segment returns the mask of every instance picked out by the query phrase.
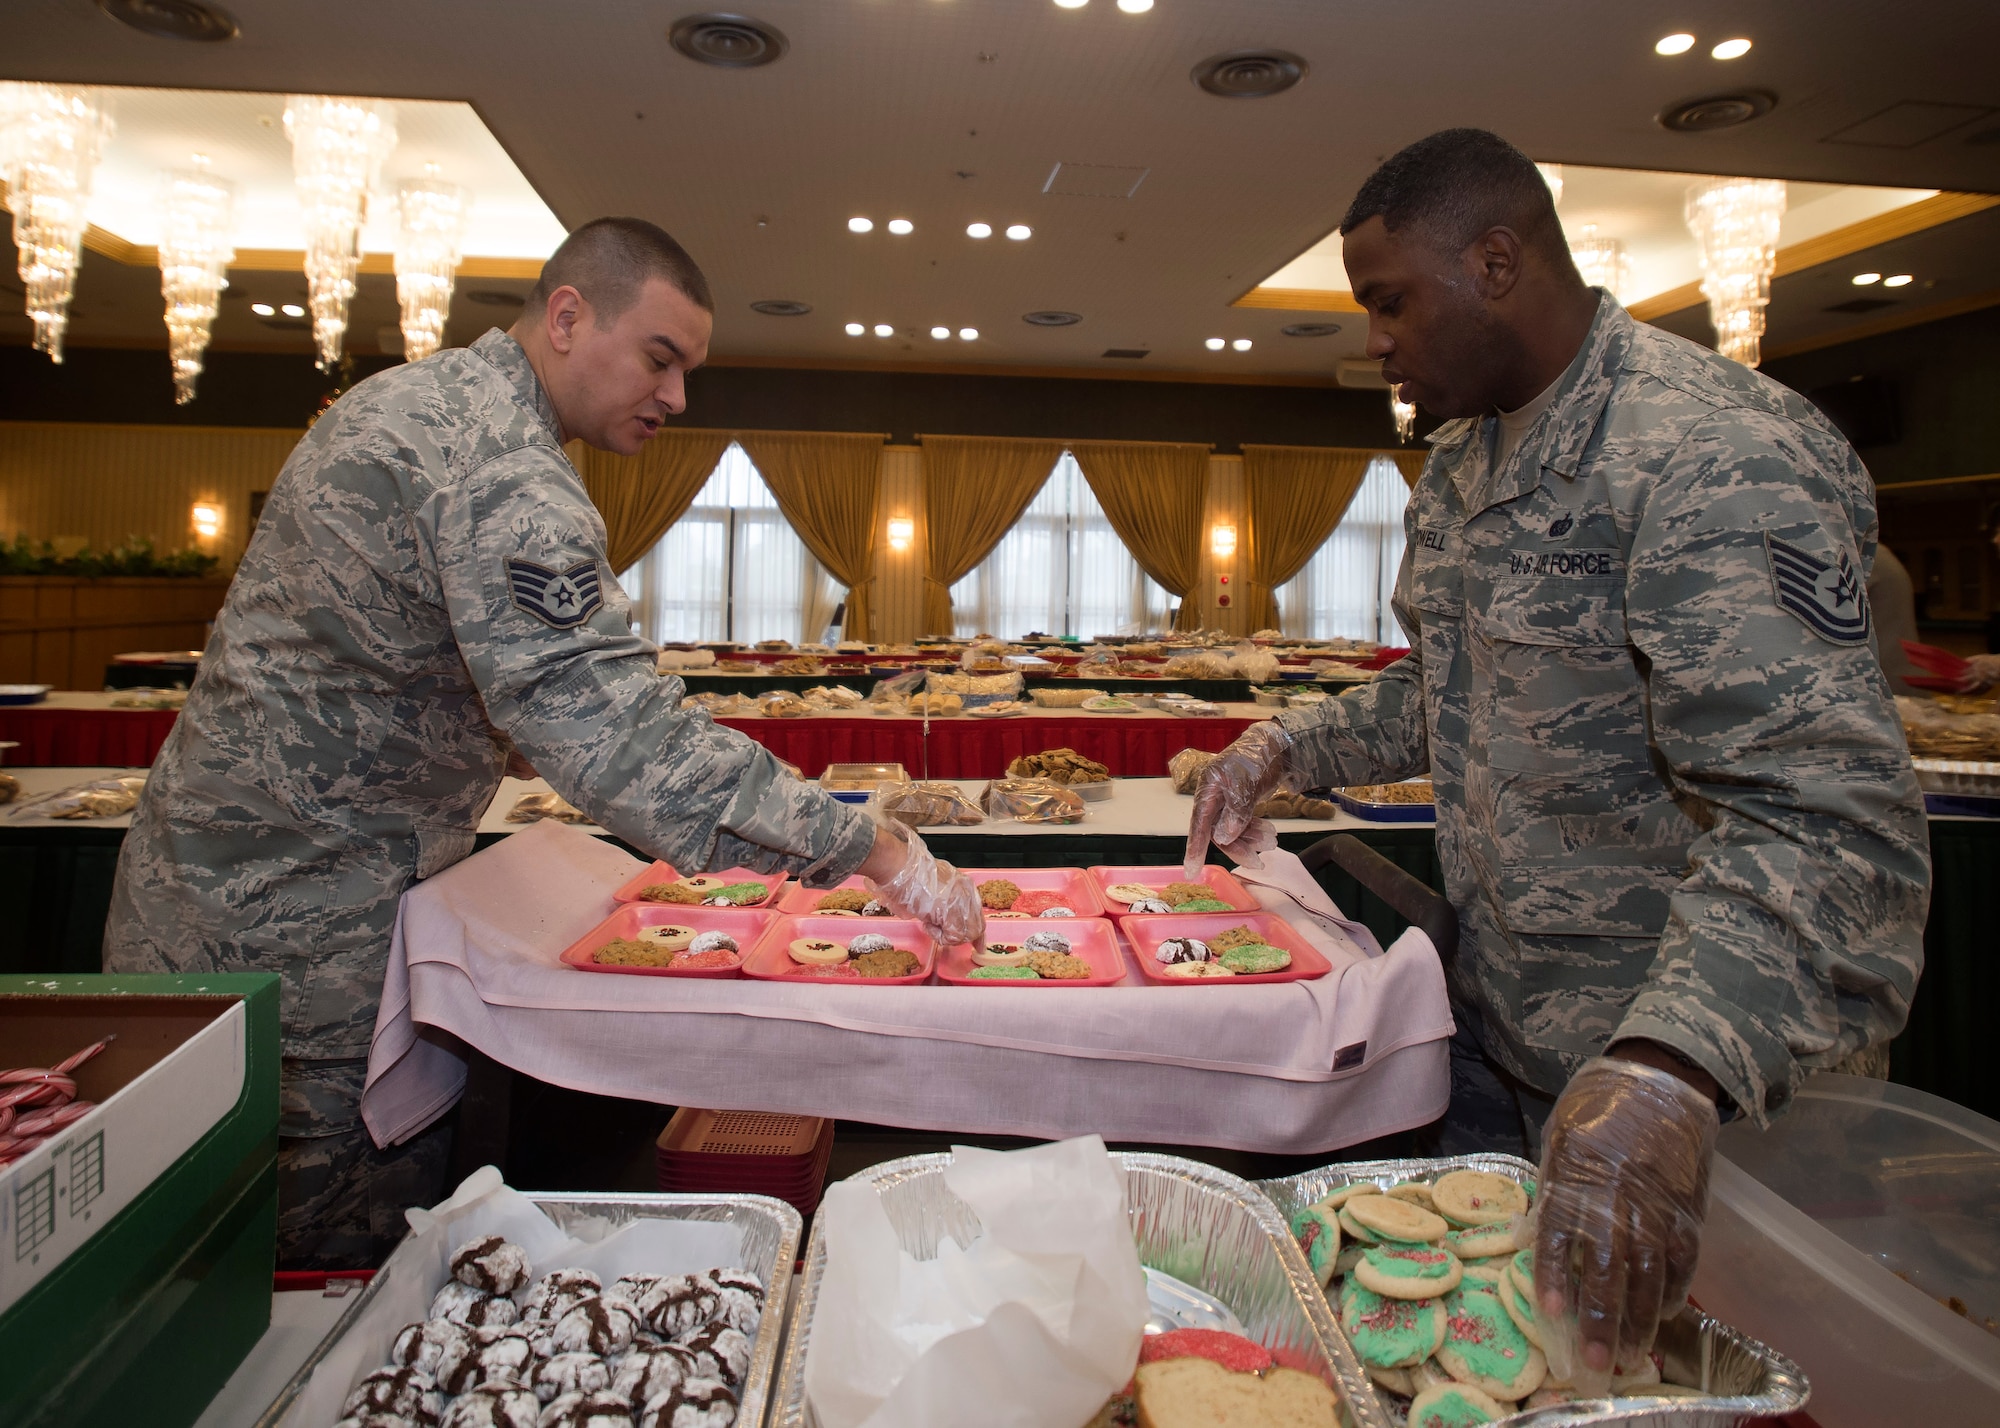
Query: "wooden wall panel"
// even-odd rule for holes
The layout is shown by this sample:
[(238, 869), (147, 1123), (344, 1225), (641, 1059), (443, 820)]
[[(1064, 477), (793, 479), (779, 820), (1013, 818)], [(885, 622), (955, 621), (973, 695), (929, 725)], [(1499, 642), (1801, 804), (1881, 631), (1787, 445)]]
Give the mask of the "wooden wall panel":
[[(302, 433), (286, 429), (113, 425), (61, 422), (0, 422), (0, 536), (10, 541), (16, 534), (107, 549), (135, 536), (148, 538), (161, 553), (196, 546), (220, 557), (226, 572), (240, 556), (248, 535), (250, 492), (268, 489)], [(223, 528), (213, 541), (198, 541), (191, 523), (191, 507), (198, 501), (216, 502), (224, 512)]]
[(227, 589), (227, 580), (147, 579), (114, 578), (81, 580), (59, 577), (0, 577), (0, 683), (43, 683), (70, 690), (102, 689), (105, 668), (115, 654), (141, 650), (201, 649), (205, 643), (208, 625), (220, 608)]

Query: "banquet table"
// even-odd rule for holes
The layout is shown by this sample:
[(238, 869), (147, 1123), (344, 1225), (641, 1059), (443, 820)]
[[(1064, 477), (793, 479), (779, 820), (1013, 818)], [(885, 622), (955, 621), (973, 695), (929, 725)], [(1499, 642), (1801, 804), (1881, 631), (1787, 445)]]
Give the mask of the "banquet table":
[[(1175, 691), (1196, 699), (1220, 703), (1253, 703), (1252, 682), (1246, 679), (1194, 679), (1159, 677), (1073, 677), (1044, 674), (1027, 674), (1024, 683), (1029, 690), (1044, 688), (1085, 687), (1121, 694), (1156, 694)], [(866, 695), (879, 680), (873, 674), (831, 673), (816, 675), (771, 675), (755, 673), (719, 673), (706, 670), (676, 670), (689, 694), (713, 693), (754, 696), (772, 690), (802, 693), (814, 687), (843, 685)], [(1301, 682), (1300, 688), (1332, 688)]]
[(151, 765), (177, 718), (177, 709), (139, 709), (115, 707), (111, 693), (57, 690), (35, 705), (0, 706), (0, 741), (15, 741), (21, 747), (7, 751), (7, 764), (26, 766), (66, 766)]
[[(2000, 1002), (2000, 959), (1990, 954), (1991, 933), (2000, 919), (2000, 820), (1933, 815), (1928, 822), (1935, 881), (1925, 936), (1925, 965), (1905, 1030), (1892, 1045), (1892, 1079), (1963, 1104), (1987, 1116), (2000, 1116), (2000, 1075), (1985, 1048), (1986, 1019)], [(127, 817), (76, 822), (10, 818), (0, 810), (0, 973), (97, 972), (105, 918)], [(963, 829), (926, 829), (924, 836), (937, 855), (967, 868), (1169, 864), (1181, 856), (1191, 803), (1162, 779), (1120, 780), (1112, 799), (1090, 805), (1086, 822), (1068, 827), (995, 822)], [(1329, 821), (1279, 820), (1278, 844), (1298, 852), (1331, 832), (1350, 832), (1418, 878), (1441, 891), (1443, 883), (1430, 824), (1367, 824), (1344, 815)], [(1335, 868), (1319, 874), (1333, 900), (1386, 944), (1400, 933), (1403, 920)], [(546, 782), (506, 780), (480, 824), (478, 846), (489, 847), (528, 826), (506, 821), (505, 814), (524, 793), (549, 792)], [(143, 768), (13, 768), (27, 797), (116, 773), (144, 772)], [(962, 780), (961, 787), (976, 795), (982, 780)]]
[(1217, 752), (1273, 711), (1259, 706), (1238, 704), (1219, 717), (1187, 717), (1151, 710), (1096, 715), (1073, 709), (1036, 709), (1014, 717), (985, 719), (961, 715), (933, 718), (848, 713), (779, 718), (758, 715), (721, 717), (716, 723), (739, 730), (815, 778), (832, 762), (901, 763), (913, 777), (969, 779), (999, 777), (1014, 757), (1066, 746), (1105, 765), (1116, 776), (1164, 776), (1170, 756), (1188, 747)]

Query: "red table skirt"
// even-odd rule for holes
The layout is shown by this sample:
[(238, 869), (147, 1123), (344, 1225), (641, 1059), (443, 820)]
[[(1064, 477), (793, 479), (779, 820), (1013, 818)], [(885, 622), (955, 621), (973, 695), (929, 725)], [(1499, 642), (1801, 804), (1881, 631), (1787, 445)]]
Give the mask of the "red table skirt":
[(5, 751), (5, 763), (17, 766), (77, 766), (146, 767), (152, 764), (178, 716), (178, 710), (52, 708), (29, 706), (0, 708), (0, 741), (16, 741), (21, 747)]
[(1071, 717), (1027, 717), (986, 720), (955, 717), (931, 721), (927, 763), (921, 720), (875, 716), (806, 716), (795, 719), (721, 718), (715, 722), (745, 733), (778, 756), (799, 766), (807, 777), (817, 777), (831, 762), (900, 763), (915, 777), (972, 779), (1002, 776), (1013, 757), (1065, 746), (1106, 765), (1114, 776), (1165, 777), (1169, 757), (1187, 747), (1219, 752), (1258, 719), (1237, 717), (1187, 718), (1081, 714)]

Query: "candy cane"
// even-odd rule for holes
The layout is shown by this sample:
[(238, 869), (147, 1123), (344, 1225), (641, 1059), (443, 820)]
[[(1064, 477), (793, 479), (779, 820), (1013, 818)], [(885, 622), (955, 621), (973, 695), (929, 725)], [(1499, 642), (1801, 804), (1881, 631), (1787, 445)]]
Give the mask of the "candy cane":
[(44, 1110), (20, 1118), (13, 1131), (14, 1137), (24, 1139), (30, 1137), (47, 1138), (79, 1120), (95, 1108), (95, 1103), (87, 1101), (76, 1101), (63, 1106)]
[(11, 1088), (0, 1092), (0, 1106), (28, 1106), (61, 1104), (73, 1098), (76, 1091), (75, 1081), (66, 1075), (44, 1070), (23, 1070), (0, 1073), (0, 1084)]

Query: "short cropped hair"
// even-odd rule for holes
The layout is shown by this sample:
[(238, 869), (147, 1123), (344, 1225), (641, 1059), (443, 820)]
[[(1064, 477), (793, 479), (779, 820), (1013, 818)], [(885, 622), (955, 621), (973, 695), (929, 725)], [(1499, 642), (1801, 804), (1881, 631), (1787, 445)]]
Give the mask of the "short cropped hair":
[(1494, 133), (1474, 128), (1456, 128), (1433, 133), (1391, 156), (1363, 183), (1338, 227), (1343, 237), (1378, 215), (1391, 233), (1414, 227), (1444, 252), (1459, 253), (1496, 225), (1510, 227), (1529, 247), (1539, 247), (1569, 263), (1568, 249), (1547, 182), (1528, 156)]
[(645, 220), (626, 217), (605, 217), (588, 222), (569, 235), (550, 256), (526, 301), (529, 312), (545, 308), (550, 296), (563, 285), (573, 287), (593, 306), (599, 326), (609, 326), (635, 304), (646, 280), (660, 277), (704, 311), (714, 313), (714, 303), (706, 277), (685, 249), (664, 230)]

